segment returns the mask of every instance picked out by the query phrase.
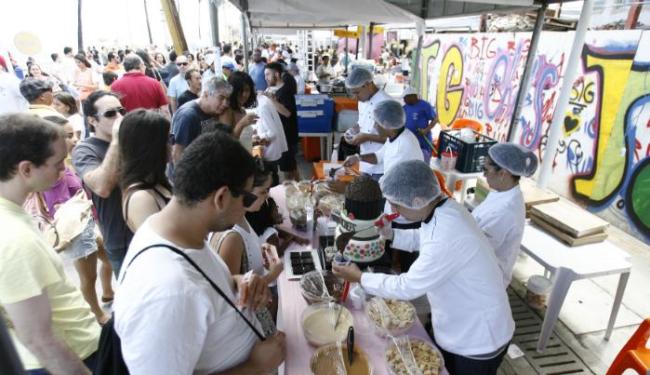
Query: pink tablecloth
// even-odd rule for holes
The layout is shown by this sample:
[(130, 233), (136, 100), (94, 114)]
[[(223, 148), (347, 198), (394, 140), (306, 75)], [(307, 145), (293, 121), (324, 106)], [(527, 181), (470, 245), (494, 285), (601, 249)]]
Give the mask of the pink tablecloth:
[[(279, 303), (278, 316), (278, 329), (286, 333), (287, 354), (281, 375), (304, 375), (310, 373), (309, 364), (315, 348), (308, 343), (303, 334), (301, 323), (301, 315), (307, 304), (301, 294), (299, 281), (289, 281), (283, 271), (278, 280)], [(348, 301), (346, 305), (353, 315), (354, 319), (355, 337), (356, 343), (369, 357), (373, 370), (374, 375), (388, 374), (384, 354), (388, 346), (388, 341), (374, 333), (372, 327), (366, 317), (364, 311), (354, 309)], [(308, 238), (306, 233), (292, 228), (285, 205), (284, 187), (280, 185), (271, 189), (270, 195), (276, 202), (280, 211), (284, 218), (284, 223), (280, 226), (284, 230), (304, 238)], [(430, 339), (420, 322), (416, 322), (412, 329), (405, 334), (419, 338), (431, 343)], [(287, 250), (297, 249), (301, 246), (294, 243)], [(440, 374), (447, 375), (446, 369)]]

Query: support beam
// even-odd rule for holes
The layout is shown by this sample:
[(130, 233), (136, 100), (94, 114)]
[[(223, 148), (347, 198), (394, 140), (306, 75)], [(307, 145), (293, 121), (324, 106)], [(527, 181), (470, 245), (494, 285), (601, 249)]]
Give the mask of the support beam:
[(373, 38), (374, 24), (372, 21), (369, 25), (368, 42), (368, 50), (366, 58), (370, 60), (372, 59), (372, 46)]
[(209, 0), (209, 13), (211, 29), (211, 33), (213, 46), (220, 46), (219, 25), (218, 8), (218, 4), (217, 0)]
[(244, 71), (248, 73), (249, 55), (249, 48), (250, 50), (249, 42), (248, 25), (246, 15), (243, 11), (241, 14), (241, 31), (242, 35), (243, 45), (244, 61), (243, 59), (244, 67)]
[(573, 43), (564, 76), (559, 98), (557, 100), (552, 122), (548, 132), (545, 152), (542, 156), (542, 162), (537, 186), (541, 188), (546, 188), (551, 175), (553, 163), (557, 152), (557, 147), (562, 131), (564, 115), (568, 107), (570, 94), (577, 74), (577, 70), (583, 48), (587, 28), (591, 18), (594, 0), (584, 0)]
[(636, 3), (630, 7), (627, 18), (625, 24), (625, 29), (634, 29), (638, 23), (638, 19), (643, 7), (643, 3)]
[(538, 46), (544, 23), (545, 15), (548, 6), (545, 2), (537, 11), (537, 16), (531, 40), (530, 46), (522, 79), (521, 80), (516, 102), (516, 106), (511, 119), (507, 139), (511, 143), (516, 132), (517, 122), (531, 82), (531, 76), (532, 70), (537, 54)]
[(178, 55), (182, 54), (188, 51), (188, 46), (184, 35), (176, 6), (173, 0), (161, 0), (161, 5), (163, 10), (165, 14), (166, 21), (170, 32), (175, 50)]

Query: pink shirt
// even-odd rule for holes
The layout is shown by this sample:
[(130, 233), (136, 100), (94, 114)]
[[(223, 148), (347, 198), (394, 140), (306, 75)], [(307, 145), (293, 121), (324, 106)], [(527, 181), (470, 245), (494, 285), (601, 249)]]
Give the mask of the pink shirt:
[(43, 196), (48, 209), (49, 214), (53, 219), (57, 207), (67, 201), (79, 191), (82, 187), (81, 181), (67, 166), (63, 175), (49, 190), (43, 192)]

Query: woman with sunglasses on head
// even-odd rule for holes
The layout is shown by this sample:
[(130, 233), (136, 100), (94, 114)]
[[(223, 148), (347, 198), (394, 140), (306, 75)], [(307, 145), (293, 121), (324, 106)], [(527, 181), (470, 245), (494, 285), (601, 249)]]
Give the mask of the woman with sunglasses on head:
[(118, 133), (120, 168), (120, 186), (122, 190), (122, 209), (124, 220), (131, 231), (135, 232), (149, 216), (161, 210), (169, 201), (172, 195), (171, 186), (165, 174), (170, 152), (169, 136), (170, 122), (163, 115), (151, 110), (139, 109), (128, 113), (123, 119)]
[(97, 90), (99, 86), (99, 81), (93, 70), (91, 68), (92, 66), (84, 54), (80, 53), (74, 56), (74, 59), (77, 66), (74, 77), (73, 85), (79, 93), (79, 99), (84, 100), (93, 92)]
[(228, 83), (232, 86), (232, 92), (229, 98), (229, 106), (219, 117), (219, 122), (230, 126), (233, 131), (233, 135), (239, 139), (244, 129), (256, 122), (258, 118), (255, 113), (246, 113), (246, 109), (255, 105), (256, 99), (254, 89), (254, 83), (251, 77), (246, 72), (233, 72), (228, 79)]
[[(262, 243), (244, 215), (242, 215), (232, 229), (212, 236), (210, 243), (211, 248), (224, 260), (232, 275), (243, 275), (250, 271), (262, 277), (268, 286), (274, 287), (276, 281), (283, 269), (283, 265), (277, 254), (275, 247), (267, 243)], [(257, 168), (254, 176), (252, 193), (244, 193), (243, 199), (246, 212), (255, 212), (259, 210), (268, 197), (271, 180), (271, 172), (263, 168), (264, 164), (260, 159), (256, 159)], [(275, 332), (274, 316), (277, 309), (277, 296), (271, 305), (273, 312), (272, 316), (268, 308), (258, 309), (257, 314), (258, 319), (262, 324), (267, 338)]]

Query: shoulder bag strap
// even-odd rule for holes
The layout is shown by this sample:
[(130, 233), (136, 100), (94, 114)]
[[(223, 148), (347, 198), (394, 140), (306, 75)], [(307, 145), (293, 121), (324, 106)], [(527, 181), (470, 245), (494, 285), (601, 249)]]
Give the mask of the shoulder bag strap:
[(239, 314), (260, 340), (264, 341), (266, 339), (261, 332), (252, 324), (226, 295), (207, 275), (187, 254), (175, 247), (165, 244), (154, 244), (144, 248), (133, 257), (128, 263), (121, 280), (120, 283), (123, 282), (129, 267), (137, 257), (146, 251), (152, 248), (165, 248), (181, 256), (201, 274), (218, 294)]

